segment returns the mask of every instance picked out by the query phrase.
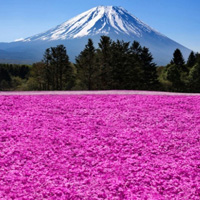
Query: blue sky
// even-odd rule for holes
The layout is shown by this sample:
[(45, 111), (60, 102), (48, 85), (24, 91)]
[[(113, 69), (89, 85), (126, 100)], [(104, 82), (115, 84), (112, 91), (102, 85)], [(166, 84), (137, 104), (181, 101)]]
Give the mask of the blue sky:
[(73, 17), (98, 5), (109, 5), (122, 6), (145, 23), (154, 28), (163, 34), (189, 48), (200, 53), (200, 0), (0, 0), (0, 42), (9, 42), (19, 38), (25, 38), (52, 28)]

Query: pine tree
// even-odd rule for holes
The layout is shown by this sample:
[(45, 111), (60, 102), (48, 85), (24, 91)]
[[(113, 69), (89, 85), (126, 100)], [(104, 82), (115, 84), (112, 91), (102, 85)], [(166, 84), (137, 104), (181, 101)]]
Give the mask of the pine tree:
[(143, 71), (141, 62), (140, 57), (142, 50), (142, 48), (139, 42), (135, 41), (131, 44), (130, 51), (128, 57), (129, 66), (127, 80), (127, 89), (132, 89), (130, 90), (137, 89), (141, 89), (141, 85), (143, 85), (143, 78), (142, 80), (143, 73), (142, 73)]
[(100, 79), (99, 81), (100, 83), (100, 89), (111, 89), (112, 75), (112, 71), (111, 60), (112, 52), (111, 48), (112, 40), (107, 36), (101, 36), (100, 41), (98, 44), (99, 45), (98, 54), (98, 61), (100, 73), (99, 75)]
[(171, 62), (171, 64), (173, 64), (177, 65), (180, 70), (185, 71), (186, 71), (185, 64), (185, 62), (182, 54), (180, 50), (178, 49), (176, 49), (173, 54), (173, 58)]
[(196, 62), (196, 57), (193, 51), (192, 51), (189, 56), (187, 62), (187, 67), (190, 68), (194, 66)]
[(63, 82), (66, 77), (67, 74), (70, 68), (69, 62), (69, 58), (67, 54), (66, 49), (63, 45), (59, 45), (56, 47), (51, 47), (52, 57), (51, 61), (51, 65), (54, 67), (55, 77), (55, 82), (56, 86), (55, 89), (58, 90), (62, 90), (63, 88)]
[(45, 90), (49, 90), (51, 89), (50, 87), (52, 80), (52, 75), (51, 77), (52, 71), (51, 66), (50, 62), (51, 64), (51, 58), (52, 60), (51, 55), (50, 48), (47, 48), (44, 54), (42, 62), (44, 62), (45, 66), (44, 74)]
[(88, 39), (88, 42), (84, 49), (79, 55), (76, 59), (76, 65), (78, 72), (78, 77), (82, 84), (89, 90), (91, 90), (95, 88), (94, 84), (95, 84), (97, 69), (95, 61), (96, 59), (95, 51), (96, 51), (94, 47), (93, 42), (91, 39)]
[(63, 84), (66, 84), (67, 81), (70, 81), (65, 78), (70, 75), (68, 74), (71, 73), (71, 69), (69, 61), (69, 58), (67, 54), (66, 49), (63, 45), (59, 45), (57, 46), (46, 49), (44, 56), (43, 61), (45, 64), (45, 81), (47, 85), (47, 89), (58, 90), (63, 90)]
[(153, 61), (153, 58), (151, 53), (150, 53), (148, 48), (144, 47), (143, 47), (141, 51), (140, 57), (140, 61), (143, 73), (142, 71), (142, 75), (143, 83), (142, 89), (154, 89), (158, 87), (158, 78), (156, 69), (156, 65)]
[(127, 87), (127, 83), (129, 71), (129, 64), (130, 64), (128, 59), (129, 51), (129, 42), (126, 42), (117, 40), (117, 42), (113, 42), (112, 45), (112, 84), (113, 89), (126, 89)]
[(195, 54), (196, 62), (200, 62), (200, 53), (196, 52), (198, 53)]
[(139, 42), (135, 41), (134, 41), (131, 46), (130, 49), (131, 49), (131, 53), (137, 56), (139, 56), (141, 54), (142, 50), (142, 48)]

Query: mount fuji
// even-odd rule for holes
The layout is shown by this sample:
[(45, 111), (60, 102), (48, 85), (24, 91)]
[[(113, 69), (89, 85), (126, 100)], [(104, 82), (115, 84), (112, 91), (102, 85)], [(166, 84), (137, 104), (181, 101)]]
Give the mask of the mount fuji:
[(153, 55), (155, 63), (159, 65), (165, 65), (170, 62), (174, 51), (177, 47), (181, 50), (186, 60), (191, 50), (174, 41), (150, 27), (141, 21), (122, 7), (110, 6), (98, 6), (87, 11), (47, 31), (24, 39), (20, 39), (10, 43), (0, 43), (0, 61), (10, 63), (32, 63), (41, 60), (45, 49), (60, 44), (62, 44), (66, 46), (70, 60), (73, 61), (87, 43), (88, 38), (92, 39), (97, 48), (100, 36), (104, 35), (108, 36), (113, 40), (121, 40), (133, 42), (135, 40), (139, 42), (143, 46), (147, 47)]

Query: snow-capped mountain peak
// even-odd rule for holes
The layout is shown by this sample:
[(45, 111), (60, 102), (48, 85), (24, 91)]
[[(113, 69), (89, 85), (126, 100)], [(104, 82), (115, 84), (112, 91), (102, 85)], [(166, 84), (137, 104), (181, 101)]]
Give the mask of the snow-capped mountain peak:
[(24, 39), (24, 41), (47, 40), (53, 41), (54, 40), (63, 40), (83, 37), (86, 36), (90, 36), (100, 34), (106, 35), (111, 33), (118, 34), (132, 35), (139, 38), (142, 37), (144, 32), (157, 32), (151, 28), (147, 25), (142, 22), (123, 8), (114, 6), (98, 6), (87, 11), (65, 22), (58, 26), (43, 33)]
[(28, 63), (35, 62), (41, 60), (45, 49), (49, 48), (53, 46), (62, 44), (67, 47), (67, 49), (70, 59), (73, 61), (76, 56), (83, 50), (88, 41), (88, 38), (92, 38), (95, 48), (98, 48), (98, 44), (102, 35), (108, 35), (113, 41), (120, 40), (132, 43), (134, 40), (139, 42), (143, 46), (148, 47), (158, 65), (165, 65), (170, 62), (174, 51), (179, 48), (186, 60), (191, 51), (191, 50), (163, 35), (141, 21), (122, 7), (112, 6), (99, 6), (91, 9), (45, 32), (23, 39), (22, 38), (8, 44), (0, 43), (0, 50), (3, 50), (4, 54), (0, 55), (0, 60), (2, 57), (5, 63), (5, 56), (1, 55), (6, 55), (7, 62), (13, 62), (24, 59)]

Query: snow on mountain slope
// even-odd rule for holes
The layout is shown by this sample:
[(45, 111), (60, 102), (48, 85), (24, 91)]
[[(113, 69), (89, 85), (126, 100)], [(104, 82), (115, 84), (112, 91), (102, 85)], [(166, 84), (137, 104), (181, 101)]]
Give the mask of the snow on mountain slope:
[(165, 65), (169, 63), (176, 48), (179, 48), (183, 54), (184, 58), (187, 59), (191, 51), (191, 50), (163, 35), (150, 27), (128, 12), (128, 11), (121, 7), (111, 6), (98, 6), (87, 11), (45, 32), (23, 39), (19, 39), (9, 43), (0, 43), (0, 48), (4, 53), (0, 55), (0, 61), (11, 63), (21, 63), (21, 61), (29, 63), (37, 62), (41, 60), (44, 52), (47, 48), (61, 44), (67, 47), (67, 51), (71, 61), (75, 61), (75, 57), (82, 51), (87, 43), (88, 38), (92, 39), (96, 48), (98, 48), (98, 43), (100, 39), (100, 36), (105, 35), (109, 36), (113, 40), (123, 40), (131, 43), (135, 40), (139, 42), (143, 46), (147, 46), (154, 57), (154, 62), (160, 65)]
[(24, 39), (24, 41), (47, 40), (53, 41), (54, 40), (63, 40), (83, 37), (86, 36), (90, 36), (100, 34), (104, 34), (106, 35), (111, 33), (120, 34), (124, 34), (130, 36), (134, 36), (140, 38), (142, 37), (144, 33), (149, 33), (153, 32), (160, 35), (160, 34), (142, 22), (123, 8), (114, 6), (98, 6), (87, 11), (69, 20), (58, 26), (43, 33)]

